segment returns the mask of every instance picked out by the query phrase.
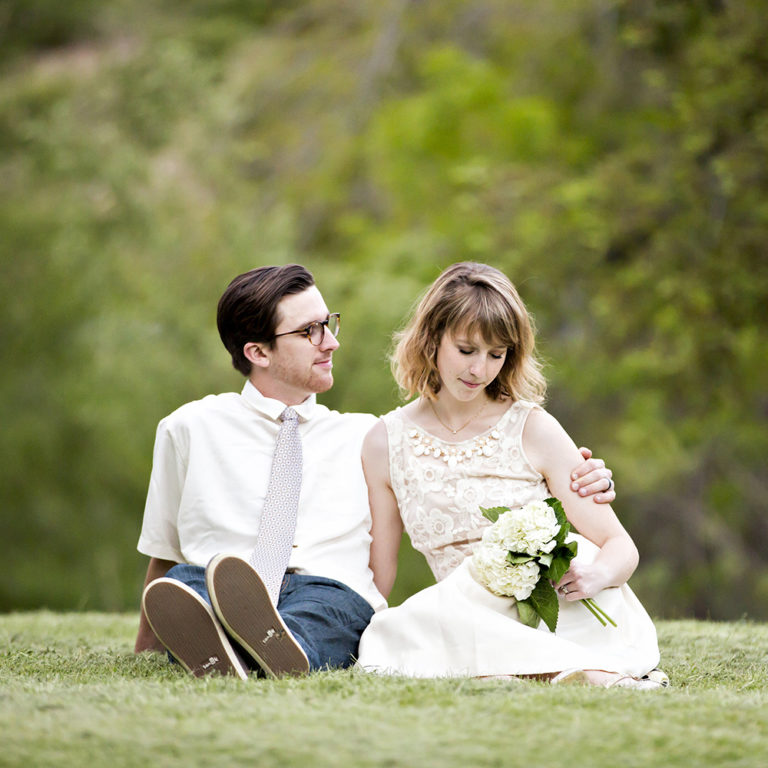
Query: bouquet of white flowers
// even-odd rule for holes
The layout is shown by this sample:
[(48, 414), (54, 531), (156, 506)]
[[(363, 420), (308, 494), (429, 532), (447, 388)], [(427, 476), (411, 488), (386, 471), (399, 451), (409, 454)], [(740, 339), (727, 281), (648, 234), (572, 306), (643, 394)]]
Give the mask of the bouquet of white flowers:
[[(542, 619), (552, 633), (556, 629), (559, 610), (557, 595), (553, 586), (565, 574), (577, 552), (578, 542), (565, 542), (570, 526), (560, 501), (554, 497), (542, 501), (533, 501), (518, 509), (506, 507), (481, 508), (482, 514), (494, 524), (484, 531), (482, 540), (474, 552), (473, 559), (475, 570), (486, 587), (494, 594), (516, 598), (520, 622), (536, 628)], [(604, 626), (608, 623), (617, 624), (590, 598), (580, 600)]]

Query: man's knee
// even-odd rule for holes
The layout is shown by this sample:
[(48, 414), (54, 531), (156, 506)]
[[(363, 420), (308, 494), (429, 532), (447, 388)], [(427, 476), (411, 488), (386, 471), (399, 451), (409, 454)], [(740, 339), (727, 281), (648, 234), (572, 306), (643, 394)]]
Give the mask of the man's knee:
[(199, 595), (210, 604), (210, 599), (208, 593), (205, 576), (205, 570), (203, 567), (189, 564), (177, 564), (167, 572), (166, 577), (174, 579), (183, 583), (190, 587)]
[(306, 577), (304, 582), (294, 583), (293, 587), (278, 606), (283, 620), (302, 646), (310, 662), (310, 668), (314, 670), (328, 668), (344, 668), (354, 663), (357, 655), (360, 637), (373, 615), (373, 609), (362, 597), (344, 585), (327, 579), (312, 580)]

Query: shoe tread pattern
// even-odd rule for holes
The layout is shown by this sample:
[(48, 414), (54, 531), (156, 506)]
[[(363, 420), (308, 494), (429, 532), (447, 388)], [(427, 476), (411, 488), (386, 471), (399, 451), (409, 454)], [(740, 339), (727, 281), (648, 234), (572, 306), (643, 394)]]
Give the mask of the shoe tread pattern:
[(225, 556), (214, 559), (207, 569), (208, 588), (217, 615), (228, 634), (250, 653), (265, 673), (273, 677), (304, 674), (309, 673), (309, 663), (303, 650), (284, 623), (271, 601), (264, 583), (254, 569), (245, 561), (236, 557)]
[(143, 608), (154, 633), (182, 667), (198, 678), (211, 674), (232, 675), (245, 679), (248, 673), (235, 657), (235, 653), (228, 641), (216, 624), (216, 620), (210, 607), (192, 590), (180, 582), (170, 579), (158, 579), (146, 588), (143, 598)]

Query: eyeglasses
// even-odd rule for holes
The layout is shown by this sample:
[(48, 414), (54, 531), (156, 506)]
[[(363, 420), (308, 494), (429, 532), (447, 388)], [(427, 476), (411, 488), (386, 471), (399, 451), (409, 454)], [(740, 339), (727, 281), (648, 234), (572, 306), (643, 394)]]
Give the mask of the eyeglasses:
[(321, 345), (325, 336), (326, 327), (333, 337), (337, 337), (340, 329), (340, 313), (331, 313), (325, 321), (318, 321), (311, 323), (302, 329), (282, 333), (273, 335), (273, 339), (282, 336), (296, 334), (300, 334), (306, 336), (312, 345), (317, 346)]

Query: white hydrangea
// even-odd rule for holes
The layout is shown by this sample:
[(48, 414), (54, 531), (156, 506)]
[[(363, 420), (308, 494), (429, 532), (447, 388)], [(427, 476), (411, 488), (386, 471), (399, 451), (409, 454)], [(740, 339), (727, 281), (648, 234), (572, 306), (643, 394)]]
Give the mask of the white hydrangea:
[(534, 554), (551, 552), (556, 545), (556, 538), (559, 528), (554, 510), (544, 501), (533, 501), (518, 509), (512, 509), (501, 514), (496, 522), (484, 532), (483, 540), (497, 544), (503, 549), (520, 553)]
[(507, 561), (507, 550), (498, 544), (483, 540), (475, 550), (473, 557), (474, 567), (480, 579), (490, 591), (499, 596), (512, 597), (518, 600), (525, 600), (530, 596), (540, 577), (540, 569), (535, 561), (513, 565)]

